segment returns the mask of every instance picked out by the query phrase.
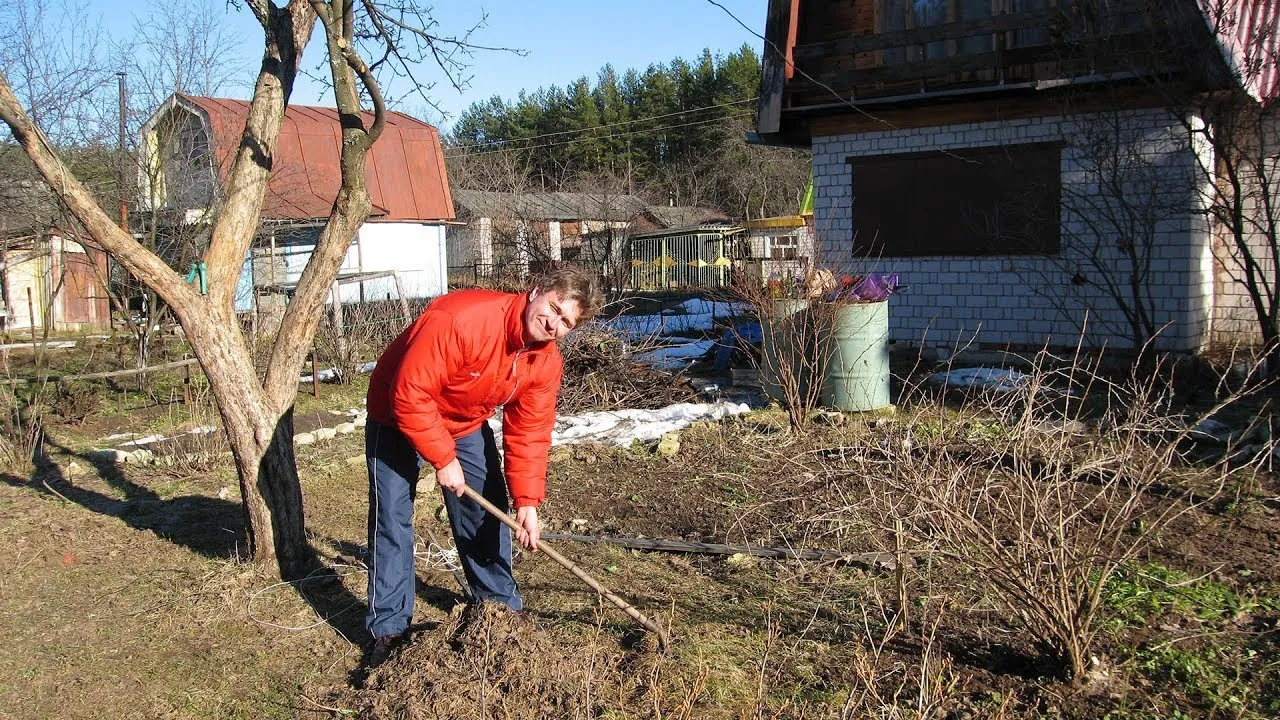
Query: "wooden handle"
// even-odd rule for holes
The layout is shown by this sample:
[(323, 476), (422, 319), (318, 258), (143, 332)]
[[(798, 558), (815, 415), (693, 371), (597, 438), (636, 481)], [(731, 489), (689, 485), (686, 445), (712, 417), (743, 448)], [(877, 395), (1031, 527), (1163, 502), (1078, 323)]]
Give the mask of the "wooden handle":
[[(670, 640), (663, 628), (655, 621), (649, 618), (605, 587), (575, 564), (557, 552), (544, 541), (539, 541), (538, 548), (554, 561), (571, 572), (616, 607), (624, 612), (657, 636), (661, 650), (666, 653)], [(469, 486), (463, 485), (464, 495), (479, 505), (514, 531), (518, 532), (524, 530), (515, 520), (495, 506)]]

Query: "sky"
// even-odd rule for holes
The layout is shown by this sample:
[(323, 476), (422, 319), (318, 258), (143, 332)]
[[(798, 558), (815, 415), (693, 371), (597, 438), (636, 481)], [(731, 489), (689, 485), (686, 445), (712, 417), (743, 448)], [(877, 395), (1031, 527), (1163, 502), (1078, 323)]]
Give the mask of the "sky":
[[(487, 16), (486, 24), (471, 36), (476, 44), (525, 50), (524, 56), (498, 51), (478, 51), (472, 61), (470, 84), (462, 94), (440, 81), (430, 93), (431, 100), (452, 117), (445, 119), (427, 107), (420, 95), (406, 96), (397, 108), (446, 127), (471, 103), (496, 95), (512, 100), (521, 90), (532, 91), (544, 86), (562, 86), (584, 75), (591, 77), (607, 62), (620, 73), (631, 67), (640, 69), (678, 57), (693, 59), (706, 47), (714, 53), (728, 54), (748, 42), (759, 54), (764, 42), (751, 32), (763, 32), (767, 0), (716, 0), (752, 29), (743, 28), (727, 12), (705, 0), (447, 0), (433, 4), (441, 34), (462, 33)], [(100, 26), (115, 39), (131, 34), (136, 17), (145, 15), (153, 0), (87, 0), (85, 17), (91, 25)], [(225, 19), (244, 40), (242, 46), (246, 64), (255, 68), (261, 55), (260, 30), (250, 14), (234, 2)], [(332, 104), (319, 84), (303, 78), (292, 100), (300, 104)], [(443, 76), (433, 68), (422, 68), (419, 78), (441, 81)], [(314, 40), (306, 55), (310, 67), (319, 56)], [(247, 84), (229, 95), (247, 99), (251, 87)], [(398, 86), (394, 94), (406, 94), (407, 86)]]

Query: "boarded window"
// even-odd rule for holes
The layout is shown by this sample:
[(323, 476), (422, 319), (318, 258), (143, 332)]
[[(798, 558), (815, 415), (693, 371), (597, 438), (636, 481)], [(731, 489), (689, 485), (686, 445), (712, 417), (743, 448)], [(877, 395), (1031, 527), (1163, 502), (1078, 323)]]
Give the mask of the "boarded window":
[(853, 178), (854, 255), (860, 256), (1015, 255), (1056, 253), (1059, 248), (1060, 146), (1055, 143), (884, 156), (850, 158)]

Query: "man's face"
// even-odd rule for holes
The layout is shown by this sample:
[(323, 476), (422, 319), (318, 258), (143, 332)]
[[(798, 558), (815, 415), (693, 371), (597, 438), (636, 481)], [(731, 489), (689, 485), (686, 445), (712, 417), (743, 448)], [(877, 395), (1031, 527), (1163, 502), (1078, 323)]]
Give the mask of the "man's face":
[(523, 316), (524, 341), (528, 344), (555, 341), (567, 335), (577, 324), (582, 311), (576, 299), (563, 300), (558, 290), (545, 292), (537, 288), (532, 294)]

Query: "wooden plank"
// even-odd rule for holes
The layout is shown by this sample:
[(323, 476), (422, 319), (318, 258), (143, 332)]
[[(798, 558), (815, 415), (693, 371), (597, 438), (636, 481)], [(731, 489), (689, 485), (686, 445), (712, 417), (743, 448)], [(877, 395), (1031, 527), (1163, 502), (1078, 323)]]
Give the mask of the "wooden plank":
[(888, 125), (899, 130), (984, 121), (997, 117), (1010, 120), (1059, 115), (1067, 111), (1084, 112), (1123, 108), (1136, 109), (1150, 107), (1163, 107), (1166, 101), (1157, 91), (1134, 86), (1122, 93), (1093, 94), (1077, 92), (1068, 99), (1057, 94), (1045, 92), (1002, 97), (993, 97), (922, 107), (869, 106), (872, 115), (850, 112), (814, 117), (810, 126), (813, 137), (837, 135), (884, 130)]
[[(804, 64), (827, 57), (853, 54), (962, 38), (966, 37), (1050, 26), (1064, 17), (1061, 8), (1033, 12), (1008, 14), (866, 35), (858, 35), (827, 41), (798, 45), (794, 50), (794, 56)], [(1144, 11), (1142, 4), (1133, 0), (1115, 1), (1109, 5), (1106, 17), (1111, 18), (1136, 14), (1141, 15)]]
[(1045, 26), (1061, 14), (1061, 10), (1053, 9), (1039, 12), (1003, 15), (866, 35), (847, 37), (836, 40), (798, 45), (793, 52), (797, 58), (803, 61), (810, 61), (834, 55), (847, 55), (913, 45), (923, 45), (931, 42)]
[(726, 555), (738, 554), (777, 559), (794, 559), (833, 562), (847, 562), (874, 568), (896, 569), (897, 561), (893, 553), (881, 552), (852, 553), (839, 551), (798, 549), (779, 547), (744, 546), (722, 544), (652, 539), (553, 533), (543, 533), (541, 537), (551, 540), (610, 544), (635, 549), (684, 553)]
[[(96, 379), (107, 379), (119, 377), (143, 375), (158, 371), (175, 369), (198, 364), (198, 360), (193, 358), (150, 366), (140, 369), (133, 369), (92, 373), (79, 375), (50, 376), (45, 381), (54, 383)], [(11, 379), (7, 380), (0, 380), (0, 384), (24, 385), (32, 382), (24, 379)]]
[(787, 59), (784, 46), (788, 33), (788, 26), (791, 15), (791, 0), (769, 0), (765, 31), (765, 42), (758, 107), (757, 132), (764, 134), (779, 132), (786, 77), (786, 65)]

